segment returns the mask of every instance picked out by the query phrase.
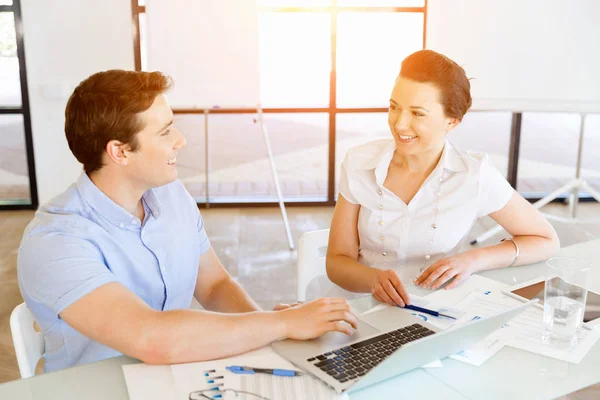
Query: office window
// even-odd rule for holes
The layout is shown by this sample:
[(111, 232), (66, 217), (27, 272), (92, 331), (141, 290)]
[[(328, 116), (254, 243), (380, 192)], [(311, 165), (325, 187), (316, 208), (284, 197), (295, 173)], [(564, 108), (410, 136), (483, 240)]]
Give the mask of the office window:
[(330, 50), (330, 17), (328, 13), (288, 13), (264, 12), (259, 14), (259, 48), (260, 82), (262, 103), (264, 107), (327, 107), (329, 100), (329, 76), (331, 67)]
[[(254, 114), (218, 114), (209, 116), (209, 199), (210, 203), (249, 202), (262, 202), (277, 201), (276, 192), (263, 135), (259, 125), (253, 121)], [(328, 117), (326, 113), (290, 113), (288, 114), (265, 114), (265, 121), (271, 141), (273, 155), (283, 195), (289, 201), (326, 201), (327, 194)]]
[(600, 192), (600, 158), (599, 154), (600, 150), (600, 114), (591, 114), (586, 117), (583, 141), (582, 168), (582, 177), (595, 191)]
[(424, 7), (424, 0), (338, 0), (338, 5), (341, 6), (371, 7)]
[(0, 209), (30, 209), (37, 208), (37, 189), (35, 181), (35, 169), (33, 157), (28, 98), (22, 94), (27, 92), (27, 86), (24, 55), (19, 47), (23, 41), (22, 32), (17, 31), (16, 26), (20, 26), (21, 20), (20, 1), (0, 0), (0, 131)]
[[(423, 48), (425, 4), (423, 0), (332, 1), (328, 0), (257, 0), (258, 44), (261, 102), (264, 109), (285, 201), (334, 203), (338, 166), (349, 145), (388, 135), (387, 120), (387, 103), (401, 60), (409, 54)], [(179, 162), (180, 174), (198, 201), (204, 199), (208, 188), (208, 203), (274, 202), (276, 198), (261, 132), (251, 121), (252, 112), (249, 108), (209, 110), (207, 139), (209, 158), (208, 171), (204, 171), (204, 156), (200, 143), (183, 152)], [(139, 65), (144, 67), (148, 45), (146, 32), (155, 29), (142, 17), (149, 5), (141, 5), (133, 10), (139, 14), (140, 44)], [(179, 119), (183, 114), (202, 115), (204, 109), (192, 108), (175, 109)], [(194, 125), (202, 124), (201, 119), (190, 117)], [(200, 129), (190, 129), (191, 135), (199, 135)], [(204, 179), (199, 171), (208, 176), (208, 185)], [(204, 140), (198, 136), (192, 142)]]
[(11, 12), (0, 12), (0, 89), (0, 106), (14, 106), (18, 107), (22, 105), (19, 69), (19, 61), (17, 55), (17, 49), (16, 34), (14, 20), (14, 14)]
[(575, 172), (579, 135), (580, 114), (556, 113), (537, 113), (529, 112), (523, 114), (517, 189), (526, 196), (533, 197), (542, 197), (546, 194), (555, 190), (575, 177)]
[(419, 33), (423, 31), (423, 13), (397, 13), (341, 12), (338, 18), (337, 81), (337, 106), (342, 107), (387, 107), (394, 82), (399, 72), (401, 62), (406, 56), (423, 48), (422, 37)]
[(512, 116), (511, 112), (485, 112), (469, 111), (465, 116), (459, 126), (448, 134), (448, 139), (453, 143), (462, 148), (478, 152), (486, 152), (490, 158), (491, 162), (499, 171), (503, 176), (507, 177), (509, 147), (510, 143), (510, 135)]

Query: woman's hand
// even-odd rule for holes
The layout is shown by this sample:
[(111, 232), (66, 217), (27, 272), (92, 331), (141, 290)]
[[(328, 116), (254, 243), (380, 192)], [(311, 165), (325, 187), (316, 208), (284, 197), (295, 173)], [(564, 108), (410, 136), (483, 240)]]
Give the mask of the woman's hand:
[(273, 311), (281, 311), (290, 308), (295, 307), (304, 303), (301, 301), (297, 301), (299, 302), (291, 303), (292, 304), (281, 303), (277, 304), (273, 309)]
[(403, 307), (410, 304), (409, 297), (399, 277), (395, 271), (390, 269), (384, 270), (375, 269), (375, 277), (371, 284), (371, 292), (373, 296), (377, 301), (395, 306)]
[(419, 277), (414, 281), (415, 285), (420, 286), (424, 288), (437, 289), (451, 280), (451, 281), (444, 289), (454, 288), (460, 284), (473, 273), (477, 271), (477, 259), (472, 252), (465, 252), (457, 255), (439, 260), (423, 271)]

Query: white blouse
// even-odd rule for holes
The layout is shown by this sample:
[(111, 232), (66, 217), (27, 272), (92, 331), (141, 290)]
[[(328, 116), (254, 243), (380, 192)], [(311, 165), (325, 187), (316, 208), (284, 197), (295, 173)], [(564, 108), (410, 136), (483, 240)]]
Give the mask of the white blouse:
[(384, 139), (375, 141), (350, 149), (342, 163), (339, 190), (340, 194), (349, 202), (360, 205), (358, 222), (359, 244), (359, 263), (381, 269), (396, 269), (402, 280), (415, 278), (420, 270), (453, 253), (462, 243), (478, 218), (502, 209), (509, 202), (514, 190), (503, 176), (491, 165), (487, 155), (463, 150), (446, 141), (439, 163), (420, 188), (408, 205), (383, 185), (395, 148), (394, 139)]

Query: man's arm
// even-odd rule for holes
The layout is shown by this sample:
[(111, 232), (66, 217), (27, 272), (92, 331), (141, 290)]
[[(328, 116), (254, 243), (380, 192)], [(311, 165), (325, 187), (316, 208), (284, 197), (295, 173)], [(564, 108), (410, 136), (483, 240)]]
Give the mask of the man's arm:
[(194, 296), (202, 306), (208, 310), (231, 313), (241, 313), (261, 310), (258, 306), (238, 283), (234, 281), (230, 275), (223, 266), (214, 251), (212, 247), (201, 256), (200, 255), (198, 273)]
[(145, 302), (119, 283), (112, 282), (98, 288), (83, 296), (62, 311), (59, 316), (77, 331), (90, 338), (120, 352), (152, 364), (173, 364), (222, 358), (256, 349), (281, 338), (306, 339), (317, 337), (329, 331), (337, 331), (350, 334), (357, 321), (345, 299), (321, 299), (281, 311), (258, 311), (240, 314), (221, 314), (208, 311), (189, 310), (156, 311), (149, 307)]

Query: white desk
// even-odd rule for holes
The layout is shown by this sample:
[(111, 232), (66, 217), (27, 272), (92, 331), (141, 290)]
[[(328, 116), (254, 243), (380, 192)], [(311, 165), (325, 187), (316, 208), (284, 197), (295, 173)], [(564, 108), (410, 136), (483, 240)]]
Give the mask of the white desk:
[[(409, 398), (455, 400), (465, 399), (546, 399), (558, 397), (596, 383), (600, 382), (600, 341), (592, 349), (580, 364), (575, 365), (516, 349), (505, 347), (479, 368), (451, 359), (444, 359), (442, 369), (418, 369), (351, 395), (351, 400), (376, 399), (396, 399), (403, 394)], [(0, 399), (44, 400), (115, 399), (129, 399), (121, 365), (139, 362), (125, 355), (91, 364), (76, 367), (27, 379), (10, 382), (0, 385)], [(580, 257), (592, 263), (593, 269), (590, 288), (600, 292), (600, 239), (562, 249), (560, 254)], [(485, 272), (481, 275), (507, 283), (520, 282), (544, 274), (545, 262), (524, 267), (518, 267)], [(358, 312), (368, 309), (372, 303), (367, 297), (351, 302)]]

